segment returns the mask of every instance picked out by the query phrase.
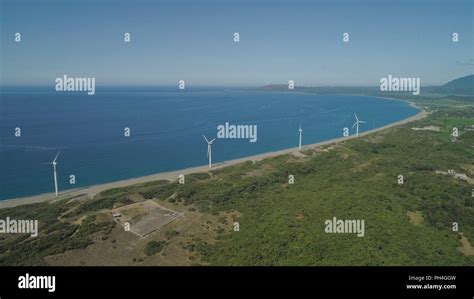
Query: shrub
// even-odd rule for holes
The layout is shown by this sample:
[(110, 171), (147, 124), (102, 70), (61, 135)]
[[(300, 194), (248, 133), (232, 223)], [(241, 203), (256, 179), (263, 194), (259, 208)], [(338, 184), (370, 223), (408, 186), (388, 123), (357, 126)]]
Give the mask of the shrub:
[(145, 247), (144, 252), (147, 256), (151, 256), (162, 251), (167, 242), (164, 241), (149, 241)]

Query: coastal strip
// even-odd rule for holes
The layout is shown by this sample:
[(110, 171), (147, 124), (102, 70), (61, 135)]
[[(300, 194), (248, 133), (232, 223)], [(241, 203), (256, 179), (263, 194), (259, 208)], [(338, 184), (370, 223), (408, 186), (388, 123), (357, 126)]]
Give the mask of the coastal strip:
[[(192, 173), (209, 172), (208, 165), (206, 165), (168, 172), (164, 172), (141, 177), (101, 184), (80, 188), (68, 190), (60, 193), (56, 198), (54, 193), (47, 193), (33, 196), (10, 199), (0, 201), (0, 209), (14, 207), (22, 205), (38, 203), (46, 201), (59, 200), (72, 197), (87, 196), (91, 198), (103, 191), (108, 190), (113, 188), (117, 188), (159, 180), (166, 180), (173, 181), (177, 179), (179, 175), (187, 175)], [(295, 147), (287, 149), (264, 153), (256, 155), (226, 161), (213, 164), (212, 170), (234, 165), (248, 161), (259, 161), (268, 158), (286, 154), (299, 152), (299, 148)], [(411, 106), (421, 110), (420, 112), (413, 116), (384, 126), (360, 133), (358, 137), (361, 137), (396, 126), (404, 124), (425, 118), (428, 114), (427, 112), (413, 103), (409, 102)], [(355, 135), (346, 137), (342, 137), (303, 146), (302, 149), (310, 149), (338, 143), (356, 138)]]

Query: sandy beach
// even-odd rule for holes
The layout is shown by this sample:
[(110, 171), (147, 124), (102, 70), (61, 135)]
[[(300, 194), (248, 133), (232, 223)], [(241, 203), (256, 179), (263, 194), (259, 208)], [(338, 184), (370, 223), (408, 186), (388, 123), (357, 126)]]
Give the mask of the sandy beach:
[[(101, 192), (109, 189), (121, 187), (158, 180), (176, 180), (179, 175), (185, 175), (193, 173), (204, 172), (209, 171), (207, 164), (202, 166), (193, 167), (181, 170), (154, 174), (146, 176), (85, 187), (60, 192), (59, 196), (55, 197), (53, 192), (33, 196), (4, 200), (0, 201), (0, 208), (7, 208), (21, 205), (37, 203), (45, 201), (61, 199), (85, 195), (92, 197)], [(258, 161), (267, 158), (290, 153), (294, 153), (299, 151), (298, 147), (287, 149), (250, 156), (213, 164), (212, 170), (233, 165), (247, 161)], [(427, 112), (409, 101), (412, 106), (422, 110), (418, 114), (400, 121), (378, 128), (367, 131), (359, 134), (360, 137), (396, 126), (404, 124), (421, 119), (427, 116)], [(309, 149), (327, 145), (334, 144), (356, 138), (354, 134), (353, 136), (343, 137), (303, 146), (303, 149)]]

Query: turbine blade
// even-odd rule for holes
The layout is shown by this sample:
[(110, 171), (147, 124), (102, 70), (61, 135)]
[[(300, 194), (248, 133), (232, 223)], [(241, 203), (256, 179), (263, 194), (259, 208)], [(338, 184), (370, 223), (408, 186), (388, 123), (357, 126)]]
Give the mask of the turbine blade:
[(216, 141), (216, 138), (213, 139), (208, 143), (212, 144), (215, 139)]
[(56, 161), (61, 151), (61, 149), (60, 149), (54, 159), (53, 162), (57, 162)]
[(206, 141), (208, 144), (209, 142), (205, 135), (202, 135)]
[(365, 121), (359, 121), (359, 123), (368, 123)]
[(357, 125), (358, 121), (357, 123), (356, 121), (352, 127), (353, 128)]

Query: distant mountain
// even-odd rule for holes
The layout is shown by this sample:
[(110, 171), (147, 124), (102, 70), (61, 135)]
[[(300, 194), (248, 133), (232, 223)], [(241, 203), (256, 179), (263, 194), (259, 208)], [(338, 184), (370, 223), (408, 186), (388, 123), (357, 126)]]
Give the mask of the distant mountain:
[[(381, 92), (379, 86), (363, 86), (359, 87), (355, 86), (321, 86), (317, 87), (299, 86), (295, 86), (293, 91), (288, 89), (288, 85), (282, 84), (276, 84), (272, 85), (268, 85), (258, 88), (258, 90), (270, 91), (303, 92), (307, 92), (320, 94), (353, 94), (374, 95), (385, 96), (394, 94), (394, 92)], [(453, 80), (441, 86), (422, 86), (422, 93), (439, 94), (440, 96), (447, 95), (469, 96), (474, 95), (474, 75), (470, 75)], [(411, 96), (412, 92), (396, 92), (395, 94)]]
[(365, 87), (343, 86), (321, 86), (317, 87), (299, 86), (295, 86), (293, 90), (289, 90), (288, 85), (280, 84), (276, 84), (272, 85), (268, 85), (258, 88), (258, 90), (269, 91), (299, 92), (313, 93), (322, 94), (370, 94), (379, 92), (379, 87)]
[(474, 94), (474, 75), (467, 75), (469, 76), (462, 77), (451, 81), (438, 88), (439, 91), (444, 93), (463, 94)]

